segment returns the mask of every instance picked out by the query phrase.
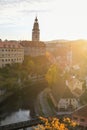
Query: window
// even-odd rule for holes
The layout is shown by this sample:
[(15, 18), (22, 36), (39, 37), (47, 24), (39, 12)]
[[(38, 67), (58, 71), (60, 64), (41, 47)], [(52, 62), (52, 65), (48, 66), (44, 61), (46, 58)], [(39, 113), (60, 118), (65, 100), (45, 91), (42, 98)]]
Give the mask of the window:
[(67, 103), (69, 100), (70, 99), (66, 99)]
[(81, 122), (85, 122), (85, 119), (80, 119)]
[(75, 100), (76, 99), (73, 99), (73, 103)]
[(6, 47), (5, 43), (4, 45), (4, 49)]
[(79, 119), (77, 117), (73, 117), (74, 121), (75, 120)]

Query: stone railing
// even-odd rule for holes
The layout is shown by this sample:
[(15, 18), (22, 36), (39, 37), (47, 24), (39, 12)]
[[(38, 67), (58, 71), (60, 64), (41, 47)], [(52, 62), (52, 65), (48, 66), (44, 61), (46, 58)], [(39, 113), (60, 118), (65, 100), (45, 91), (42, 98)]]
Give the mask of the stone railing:
[(0, 130), (19, 130), (20, 129), (27, 130), (27, 128), (38, 125), (39, 124), (43, 124), (43, 122), (38, 118), (34, 119), (21, 122), (11, 124), (0, 126)]

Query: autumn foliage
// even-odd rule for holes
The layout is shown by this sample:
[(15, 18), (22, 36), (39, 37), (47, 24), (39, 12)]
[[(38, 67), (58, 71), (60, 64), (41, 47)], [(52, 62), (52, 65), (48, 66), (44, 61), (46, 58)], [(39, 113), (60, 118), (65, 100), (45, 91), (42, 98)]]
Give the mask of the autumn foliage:
[(45, 118), (41, 117), (39, 118), (43, 121), (44, 125), (40, 125), (40, 124), (34, 129), (37, 130), (75, 130), (75, 128), (77, 125), (77, 123), (73, 121), (69, 118), (65, 118), (60, 122), (58, 118), (52, 118), (54, 117)]

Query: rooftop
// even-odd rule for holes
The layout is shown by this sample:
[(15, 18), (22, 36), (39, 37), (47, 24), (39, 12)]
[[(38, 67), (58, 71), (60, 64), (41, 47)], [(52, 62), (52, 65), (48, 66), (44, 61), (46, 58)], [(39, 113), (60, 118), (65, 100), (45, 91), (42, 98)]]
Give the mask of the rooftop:
[(20, 44), (24, 47), (39, 47), (37, 46), (41, 47), (45, 47), (45, 46), (44, 42), (31, 41), (21, 41)]
[(3, 41), (5, 42), (0, 42), (0, 48), (24, 48), (18, 43), (20, 42), (17, 42), (13, 41), (15, 42), (11, 41)]
[(74, 98), (74, 96), (68, 87), (66, 87), (64, 92), (62, 98)]
[(73, 114), (78, 116), (82, 116), (87, 118), (87, 105), (84, 106), (76, 110)]

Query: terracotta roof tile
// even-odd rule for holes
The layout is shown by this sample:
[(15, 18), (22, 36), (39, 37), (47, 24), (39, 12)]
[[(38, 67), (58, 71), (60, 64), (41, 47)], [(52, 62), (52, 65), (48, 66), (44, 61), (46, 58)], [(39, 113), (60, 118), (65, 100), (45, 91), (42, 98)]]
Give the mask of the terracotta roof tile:
[(23, 48), (18, 42), (14, 42), (9, 41), (5, 42), (0, 42), (0, 48)]
[(21, 41), (20, 44), (24, 47), (45, 47), (45, 46), (44, 42), (40, 42), (32, 41)]

